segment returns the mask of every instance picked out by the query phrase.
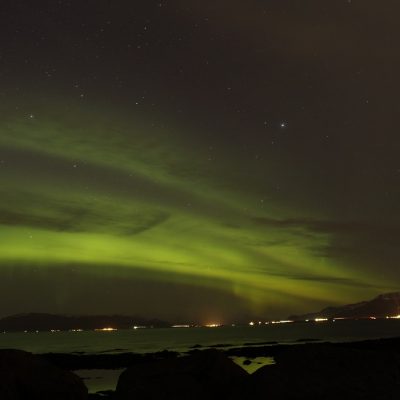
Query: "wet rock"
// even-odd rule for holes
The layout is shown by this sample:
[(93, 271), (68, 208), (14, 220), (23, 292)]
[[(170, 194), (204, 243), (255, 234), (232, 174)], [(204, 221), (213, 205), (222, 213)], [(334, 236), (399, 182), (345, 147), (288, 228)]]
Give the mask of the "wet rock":
[(0, 350), (0, 400), (87, 400), (87, 389), (80, 378), (71, 372), (62, 370), (43, 359), (30, 353), (18, 350)]
[(238, 399), (248, 374), (231, 360), (217, 350), (203, 350), (186, 357), (159, 360), (140, 365), (132, 366), (122, 373), (118, 382), (115, 398), (119, 400), (137, 399), (156, 400), (172, 399), (176, 400), (225, 399)]
[(88, 396), (88, 400), (102, 400), (113, 399), (114, 393), (114, 391), (108, 390), (106, 391), (101, 391), (94, 393), (90, 393)]
[(330, 400), (344, 398), (371, 400), (376, 399), (400, 399), (400, 369), (397, 360), (386, 353), (353, 349), (325, 345), (321, 346), (299, 345), (288, 349), (276, 358), (276, 365), (262, 367), (251, 376), (251, 393), (265, 399), (276, 398), (289, 399), (321, 399)]

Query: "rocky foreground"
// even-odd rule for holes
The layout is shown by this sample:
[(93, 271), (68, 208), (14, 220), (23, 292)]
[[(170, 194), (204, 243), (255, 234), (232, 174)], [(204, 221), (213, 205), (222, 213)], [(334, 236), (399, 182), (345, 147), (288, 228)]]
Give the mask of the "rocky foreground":
[[(71, 354), (53, 354), (35, 355), (17, 350), (0, 350), (0, 400), (69, 400), (110, 399), (120, 400), (147, 399), (201, 400), (208, 399), (245, 399), (249, 398), (270, 399), (400, 399), (400, 338), (337, 344), (327, 343), (305, 343), (296, 345), (252, 346), (225, 350), (209, 349), (204, 350), (194, 349), (182, 357), (172, 351), (144, 355), (132, 354), (99, 355)], [(90, 368), (126, 368), (120, 376), (116, 391), (88, 395), (87, 389), (79, 377), (70, 371)], [(250, 375), (230, 359), (234, 356), (246, 357), (247, 364), (256, 357), (265, 356), (274, 357), (276, 364), (262, 367)]]

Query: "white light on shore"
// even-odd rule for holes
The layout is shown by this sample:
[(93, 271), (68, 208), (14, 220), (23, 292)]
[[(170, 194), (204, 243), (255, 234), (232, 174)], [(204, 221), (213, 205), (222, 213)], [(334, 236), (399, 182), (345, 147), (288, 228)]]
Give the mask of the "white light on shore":
[(283, 324), (295, 322), (292, 320), (280, 320), (278, 321), (271, 321), (272, 324)]

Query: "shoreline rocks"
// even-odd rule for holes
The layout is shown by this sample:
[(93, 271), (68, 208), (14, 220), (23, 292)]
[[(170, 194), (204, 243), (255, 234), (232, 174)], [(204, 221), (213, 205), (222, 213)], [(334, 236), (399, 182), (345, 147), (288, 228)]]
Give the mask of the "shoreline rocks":
[(0, 350), (0, 399), (7, 400), (86, 400), (88, 395), (86, 387), (80, 378), (71, 372), (59, 368), (53, 365), (41, 357), (21, 350)]
[(115, 394), (115, 400), (125, 400), (137, 398), (165, 400), (169, 399), (180, 400), (220, 399), (224, 398), (236, 399), (238, 393), (242, 392), (248, 375), (245, 371), (222, 353), (216, 350), (203, 350), (191, 355), (172, 359), (157, 360), (144, 364), (130, 367), (122, 373), (119, 379)]
[[(114, 354), (51, 354), (37, 355), (17, 350), (0, 350), (0, 399), (5, 400), (67, 400), (106, 399), (124, 400), (140, 398), (150, 400), (172, 399), (176, 400), (225, 399), (239, 399), (255, 397), (262, 399), (322, 399), (331, 400), (341, 398), (363, 399), (370, 400), (381, 398), (390, 400), (400, 398), (400, 338), (391, 338), (343, 343), (306, 342), (288, 345), (256, 346), (222, 349), (192, 349), (183, 355), (167, 351), (142, 355), (130, 353)], [(88, 369), (115, 369), (128, 368), (119, 375), (116, 391), (87, 395), (87, 390), (80, 378), (67, 370)], [(250, 375), (231, 360), (237, 357), (244, 357), (250, 360), (260, 357), (273, 357), (276, 364), (263, 366)]]

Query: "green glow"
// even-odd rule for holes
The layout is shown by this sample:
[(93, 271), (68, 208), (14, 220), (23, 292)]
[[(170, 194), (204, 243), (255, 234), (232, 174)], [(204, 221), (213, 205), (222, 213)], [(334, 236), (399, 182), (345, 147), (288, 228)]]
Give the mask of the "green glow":
[(24, 117), (10, 119), (0, 127), (0, 141), (7, 159), (7, 152), (12, 152), (14, 161), (4, 165), (0, 171), (2, 186), (0, 190), (0, 263), (4, 265), (38, 265), (43, 269), (72, 264), (97, 268), (98, 275), (154, 272), (168, 280), (208, 286), (240, 296), (252, 310), (273, 310), (276, 301), (285, 309), (299, 309), (308, 302), (343, 302), (373, 290), (378, 292), (391, 287), (390, 279), (383, 277), (372, 269), (361, 275), (355, 266), (338, 257), (327, 256), (326, 251), (337, 237), (337, 232), (313, 228), (312, 220), (327, 220), (322, 209), (308, 210), (297, 205), (295, 199), (280, 200), (270, 188), (261, 186), (269, 177), (279, 173), (272, 158), (250, 172), (252, 182), (258, 182), (260, 186), (251, 186), (239, 175), (234, 155), (227, 148), (218, 152), (211, 162), (206, 149), (183, 142), (184, 133), (173, 129), (168, 132), (146, 131), (143, 124), (116, 124), (114, 120), (84, 118), (77, 112), (67, 118), (56, 118), (52, 112), (43, 112), (31, 119)]

